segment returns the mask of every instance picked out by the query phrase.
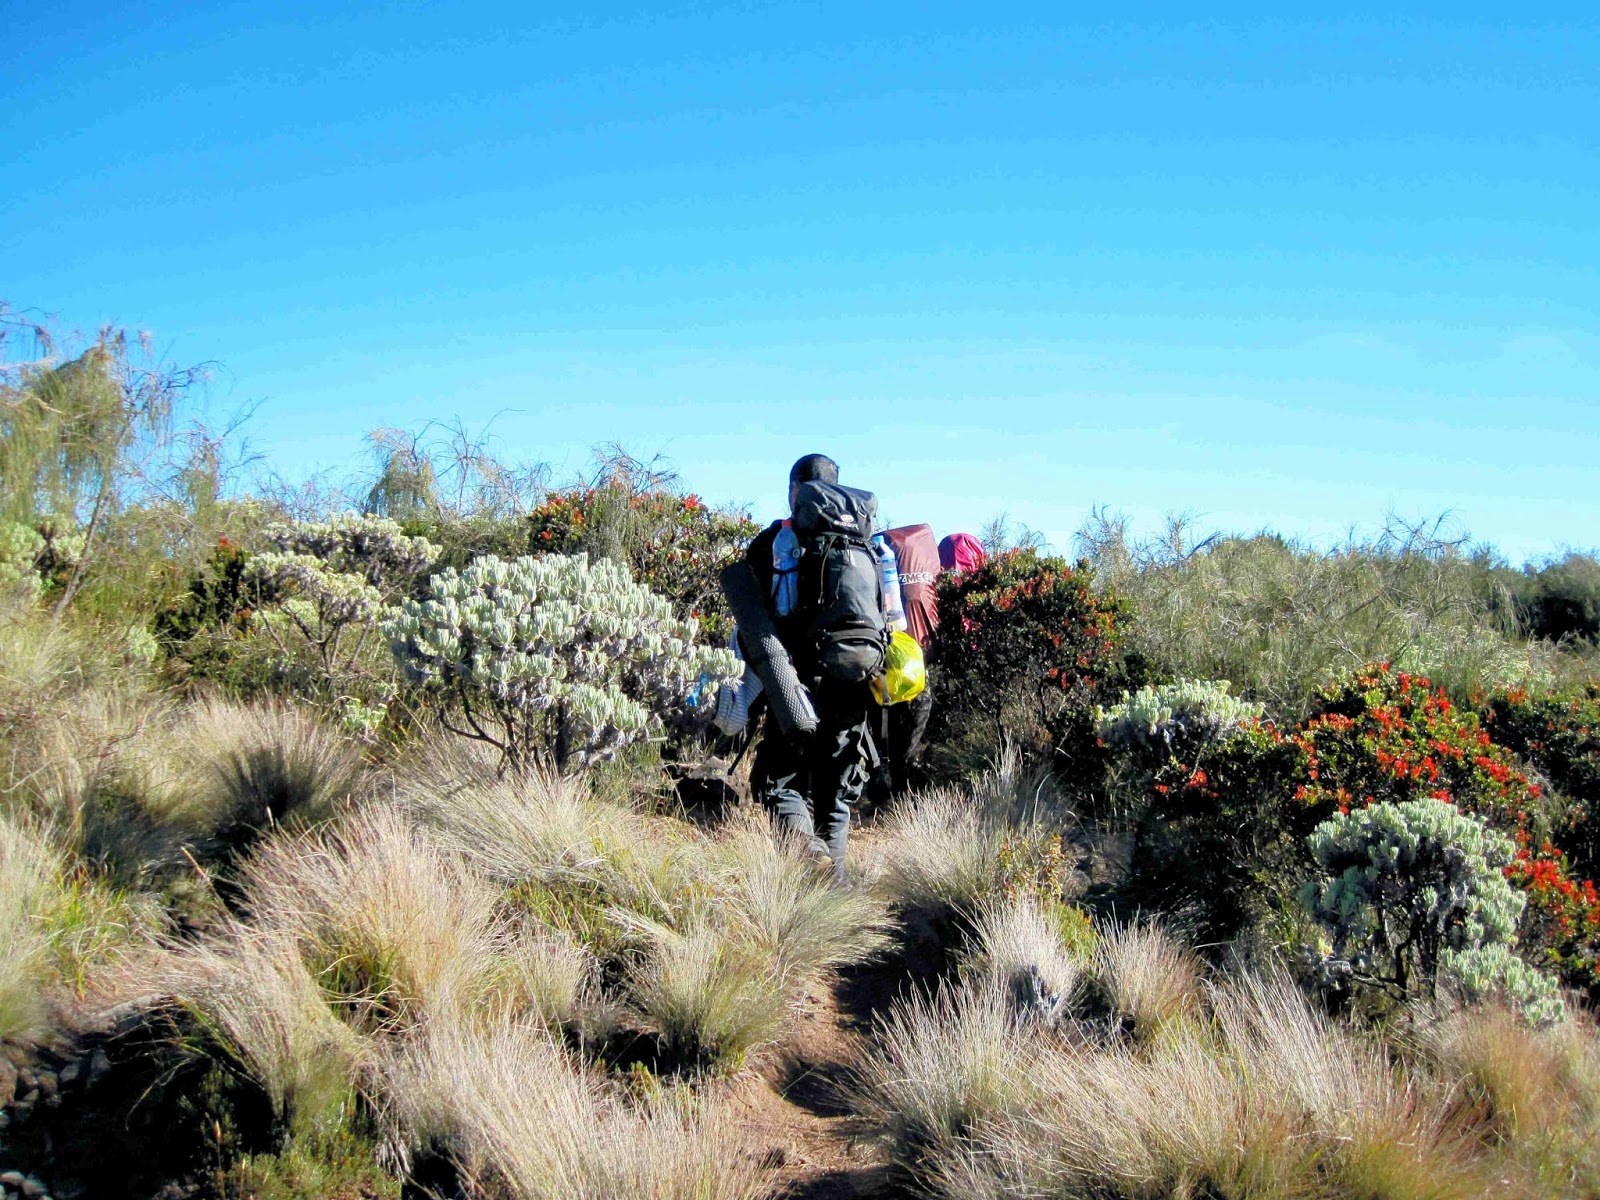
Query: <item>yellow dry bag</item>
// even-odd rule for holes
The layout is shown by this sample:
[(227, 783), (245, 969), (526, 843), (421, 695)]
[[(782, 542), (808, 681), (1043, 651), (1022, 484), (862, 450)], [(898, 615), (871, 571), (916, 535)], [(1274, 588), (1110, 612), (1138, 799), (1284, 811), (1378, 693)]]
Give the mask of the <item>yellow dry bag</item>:
[(901, 629), (893, 632), (885, 657), (885, 673), (872, 681), (873, 692), (879, 703), (892, 705), (908, 701), (921, 694), (926, 685), (926, 669), (922, 647), (910, 634)]

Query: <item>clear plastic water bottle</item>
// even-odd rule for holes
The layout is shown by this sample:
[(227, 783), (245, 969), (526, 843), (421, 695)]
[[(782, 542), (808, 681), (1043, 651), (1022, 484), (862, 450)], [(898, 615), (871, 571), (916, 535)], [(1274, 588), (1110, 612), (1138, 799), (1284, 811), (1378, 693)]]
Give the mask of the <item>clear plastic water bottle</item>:
[(878, 533), (873, 536), (873, 544), (879, 560), (884, 598), (886, 622), (892, 630), (903, 630), (907, 627), (900, 585), (897, 556), (892, 545), (884, 534)]

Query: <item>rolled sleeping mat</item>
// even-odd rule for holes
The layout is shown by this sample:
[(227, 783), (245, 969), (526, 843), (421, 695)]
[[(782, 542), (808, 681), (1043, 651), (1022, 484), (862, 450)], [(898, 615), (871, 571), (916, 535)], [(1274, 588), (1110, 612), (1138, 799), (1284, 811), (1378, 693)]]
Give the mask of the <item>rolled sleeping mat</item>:
[(812, 702), (777, 634), (775, 623), (754, 573), (745, 561), (737, 561), (724, 568), (720, 575), (721, 586), (737, 623), (747, 667), (754, 670), (761, 682), (774, 718), (784, 734), (813, 733), (819, 724)]

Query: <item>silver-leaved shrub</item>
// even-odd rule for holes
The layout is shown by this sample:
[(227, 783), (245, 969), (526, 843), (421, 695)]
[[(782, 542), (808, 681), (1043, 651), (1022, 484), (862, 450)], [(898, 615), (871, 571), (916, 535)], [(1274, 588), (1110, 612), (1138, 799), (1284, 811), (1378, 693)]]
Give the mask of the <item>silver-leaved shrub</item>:
[(496, 745), (509, 769), (522, 770), (545, 758), (559, 769), (592, 763), (661, 730), (665, 714), (680, 706), (703, 674), (718, 683), (738, 679), (743, 667), (730, 651), (696, 644), (697, 621), (677, 618), (669, 601), (634, 580), (625, 565), (580, 554), (506, 560), (490, 555), (431, 577), (426, 599), (404, 601), (383, 627), (394, 655), (410, 681), (434, 693), (443, 705), (442, 721), (453, 732)]
[(1310, 852), (1326, 878), (1306, 885), (1305, 899), (1314, 917), (1331, 933), (1334, 959), (1346, 963), (1356, 981), (1384, 986), (1402, 995), (1419, 991), (1435, 995), (1441, 976), (1468, 1000), (1500, 993), (1534, 1019), (1547, 1019), (1560, 1011), (1554, 982), (1510, 954), (1526, 898), (1509, 884), (1503, 870), (1514, 859), (1514, 842), (1446, 801), (1429, 798), (1398, 803), (1382, 802), (1337, 815), (1318, 825), (1308, 838)]
[(1230, 682), (1182, 679), (1174, 683), (1140, 687), (1109, 708), (1095, 708), (1095, 731), (1098, 738), (1119, 750), (1152, 749), (1171, 751), (1181, 745), (1220, 740), (1263, 714), (1263, 707), (1230, 695)]
[[(369, 732), (381, 723), (393, 685), (392, 668), (374, 632), (394, 601), (414, 590), (418, 577), (431, 568), (441, 551), (424, 538), (407, 536), (393, 519), (345, 513), (326, 521), (298, 521), (268, 529), (267, 538), (278, 549), (253, 556), (244, 569), (244, 580), (255, 588), (260, 626), (276, 644), (286, 665), (311, 660), (312, 692), (333, 703), (345, 724), (357, 732)], [(386, 679), (376, 677), (368, 652), (380, 654)]]

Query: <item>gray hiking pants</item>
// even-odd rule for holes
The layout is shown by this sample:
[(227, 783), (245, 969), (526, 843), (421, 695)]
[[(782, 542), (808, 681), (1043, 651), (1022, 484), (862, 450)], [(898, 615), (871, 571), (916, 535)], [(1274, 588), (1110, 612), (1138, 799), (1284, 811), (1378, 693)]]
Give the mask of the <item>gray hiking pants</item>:
[(869, 712), (876, 709), (869, 692), (864, 686), (829, 695), (825, 690), (817, 693), (818, 730), (809, 737), (785, 737), (769, 718), (752, 770), (753, 789), (780, 828), (804, 838), (815, 850), (827, 853), (840, 877), (844, 871), (852, 806), (859, 800), (868, 778), (870, 761), (876, 757), (869, 728)]

